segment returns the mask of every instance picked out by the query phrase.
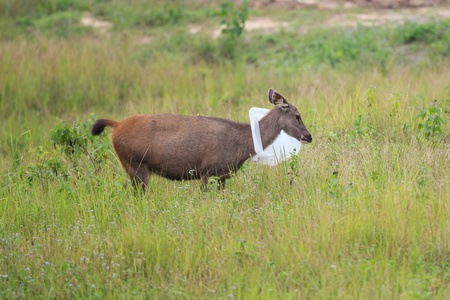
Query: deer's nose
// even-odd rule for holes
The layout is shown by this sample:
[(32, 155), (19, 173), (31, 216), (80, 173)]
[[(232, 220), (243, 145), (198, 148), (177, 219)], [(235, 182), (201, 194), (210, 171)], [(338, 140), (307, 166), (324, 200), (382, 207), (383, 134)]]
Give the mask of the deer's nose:
[(301, 141), (308, 143), (311, 143), (312, 142), (312, 138), (311, 134), (309, 134), (301, 137)]

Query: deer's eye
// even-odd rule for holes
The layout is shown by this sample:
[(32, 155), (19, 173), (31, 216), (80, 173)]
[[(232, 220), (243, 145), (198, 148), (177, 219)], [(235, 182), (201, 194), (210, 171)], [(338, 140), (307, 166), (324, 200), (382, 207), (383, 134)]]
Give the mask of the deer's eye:
[(297, 122), (298, 121), (300, 121), (300, 115), (296, 115)]

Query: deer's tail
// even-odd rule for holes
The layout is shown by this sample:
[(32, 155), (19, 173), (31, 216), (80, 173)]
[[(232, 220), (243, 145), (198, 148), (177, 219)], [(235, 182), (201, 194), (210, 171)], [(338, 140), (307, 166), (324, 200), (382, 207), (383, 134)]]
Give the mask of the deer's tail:
[(101, 134), (106, 126), (111, 127), (115, 127), (120, 123), (113, 120), (105, 119), (98, 119), (94, 124), (91, 131), (92, 135), (97, 135)]

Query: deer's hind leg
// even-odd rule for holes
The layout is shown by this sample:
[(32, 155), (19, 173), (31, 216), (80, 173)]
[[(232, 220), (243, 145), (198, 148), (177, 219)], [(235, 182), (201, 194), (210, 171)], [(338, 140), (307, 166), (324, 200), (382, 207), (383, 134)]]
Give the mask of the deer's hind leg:
[(137, 192), (140, 188), (145, 193), (147, 188), (148, 182), (151, 175), (151, 173), (146, 163), (140, 162), (129, 162), (121, 160), (122, 165), (125, 171), (129, 176), (132, 182), (132, 184)]
[(141, 164), (137, 166), (136, 165), (135, 171), (131, 174), (129, 174), (132, 181), (133, 186), (137, 191), (140, 187), (144, 193), (145, 193), (148, 186), (149, 179), (151, 174), (148, 169), (147, 165)]

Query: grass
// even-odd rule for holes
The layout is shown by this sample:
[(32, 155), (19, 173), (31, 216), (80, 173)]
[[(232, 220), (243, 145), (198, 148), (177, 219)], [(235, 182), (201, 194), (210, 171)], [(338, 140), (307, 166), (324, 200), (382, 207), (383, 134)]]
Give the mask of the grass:
[[(235, 298), (446, 299), (450, 296), (450, 248), (449, 131), (448, 127), (450, 62), (446, 48), (448, 22), (433, 22), (389, 29), (383, 27), (321, 30), (297, 36), (287, 31), (276, 34), (247, 34), (237, 47), (236, 57), (223, 58), (219, 41), (185, 33), (190, 16), (199, 16), (197, 22), (220, 22), (205, 9), (188, 6), (179, 22), (149, 27), (124, 22), (105, 37), (91, 30), (71, 30), (79, 26), (75, 18), (67, 31), (53, 21), (82, 14), (86, 7), (96, 14), (100, 6), (109, 13), (123, 2), (41, 1), (39, 21), (29, 12), (7, 0), (9, 16), (4, 25), (28, 18), (33, 21), (13, 34), (2, 30), (0, 52), (0, 99), (2, 123), (0, 136), (0, 298)], [(265, 94), (271, 86), (297, 106), (314, 140), (290, 161), (273, 168), (248, 163), (227, 182), (227, 191), (201, 192), (198, 181), (173, 182), (153, 176), (148, 195), (135, 195), (110, 145), (108, 134), (92, 140), (88, 133), (91, 115), (119, 120), (136, 113), (175, 113), (209, 115), (247, 122), (250, 107), (270, 107)], [(427, 120), (416, 117), (436, 99), (435, 108), (442, 108), (442, 133), (425, 135), (417, 125), (434, 122), (432, 109)], [(73, 134), (85, 149), (72, 153), (58, 143)], [(140, 44), (137, 37), (150, 32), (161, 37), (150, 44)], [(326, 59), (325, 53), (342, 53), (338, 60)], [(310, 25), (316, 12), (311, 10), (306, 21)], [(46, 3), (60, 3), (54, 11)], [(165, 6), (158, 2), (155, 11)], [(324, 19), (322, 10), (316, 18)]]

